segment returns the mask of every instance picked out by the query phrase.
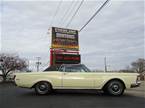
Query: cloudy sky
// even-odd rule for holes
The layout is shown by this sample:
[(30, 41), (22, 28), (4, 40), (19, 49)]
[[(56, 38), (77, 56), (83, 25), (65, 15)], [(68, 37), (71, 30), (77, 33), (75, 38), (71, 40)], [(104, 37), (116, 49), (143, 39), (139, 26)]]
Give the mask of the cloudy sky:
[[(88, 66), (92, 69), (104, 69), (104, 57), (106, 56), (109, 70), (117, 70), (125, 68), (133, 61), (139, 58), (144, 58), (144, 37), (144, 0), (135, 0), (131, 1), (125, 0), (111, 0), (92, 21), (88, 24), (86, 28), (82, 30), (79, 34), (80, 53), (81, 53), (82, 62)], [(52, 26), (65, 27), (81, 1), (74, 1), (62, 0), (62, 2), (58, 1), (52, 1), (20, 0), (22, 1), (14, 0), (3, 0), (0, 4), (1, 9), (0, 11), (1, 23), (1, 27), (0, 31), (1, 33), (0, 42), (1, 52), (18, 53), (22, 57), (26, 58), (30, 60), (30, 68), (35, 70), (36, 57), (41, 57), (42, 64), (41, 67), (43, 69), (49, 65), (49, 59), (50, 37), (48, 33), (48, 29)], [(89, 1), (85, 0), (83, 3), (79, 11), (74, 18), (68, 28), (75, 29), (79, 30), (94, 13), (102, 4), (106, 0), (95, 0)], [(60, 3), (60, 6), (57, 12), (56, 11), (57, 7)]]

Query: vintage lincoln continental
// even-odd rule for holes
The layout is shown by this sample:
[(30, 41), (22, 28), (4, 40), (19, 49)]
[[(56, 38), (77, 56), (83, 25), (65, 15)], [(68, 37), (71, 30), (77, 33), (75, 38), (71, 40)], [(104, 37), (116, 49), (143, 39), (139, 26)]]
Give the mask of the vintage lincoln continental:
[(140, 84), (139, 80), (138, 75), (137, 73), (130, 73), (112, 72), (113, 73), (107, 72), (91, 72), (85, 65), (81, 64), (74, 64), (76, 65), (68, 64), (63, 64), (55, 71), (36, 72), (26, 73), (16, 73), (15, 76), (15, 84), (20, 87), (29, 88), (34, 88), (36, 93), (43, 95), (49, 93), (54, 89), (92, 89), (101, 90), (110, 95), (117, 96), (121, 95), (123, 94), (125, 89), (136, 87), (138, 87)]

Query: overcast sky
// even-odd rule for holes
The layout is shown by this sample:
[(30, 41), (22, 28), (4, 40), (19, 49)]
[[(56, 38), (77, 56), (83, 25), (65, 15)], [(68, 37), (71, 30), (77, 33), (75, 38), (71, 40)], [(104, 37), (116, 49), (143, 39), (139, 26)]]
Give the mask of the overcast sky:
[[(144, 32), (144, 1), (142, 0), (131, 1), (111, 0), (91, 22), (87, 26), (83, 31), (79, 33), (79, 39), (80, 51), (82, 63), (87, 65), (92, 69), (104, 69), (104, 57), (106, 56), (109, 70), (117, 70), (122, 69), (127, 67), (131, 62), (144, 57), (144, 39), (145, 41)], [(60, 1), (46, 1), (24, 0), (20, 1), (16, 0), (4, 0), (0, 4), (1, 9), (0, 13), (1, 21), (1, 27), (0, 31), (1, 33), (0, 42), (1, 51), (11, 53), (18, 53), (22, 57), (26, 58), (30, 60), (30, 68), (33, 69), (35, 68), (36, 57), (41, 57), (42, 64), (41, 68), (43, 69), (49, 65), (49, 57), (50, 39), (49, 34), (47, 34), (49, 27), (54, 26), (65, 27), (68, 22), (70, 18), (81, 1), (68, 1), (64, 0), (62, 1), (55, 17), (54, 16), (57, 7)], [(91, 1), (84, 1), (79, 11), (74, 18), (72, 22), (68, 28), (75, 29), (79, 30), (94, 13), (101, 5), (105, 0), (93, 0)], [(66, 15), (66, 10), (68, 12)]]

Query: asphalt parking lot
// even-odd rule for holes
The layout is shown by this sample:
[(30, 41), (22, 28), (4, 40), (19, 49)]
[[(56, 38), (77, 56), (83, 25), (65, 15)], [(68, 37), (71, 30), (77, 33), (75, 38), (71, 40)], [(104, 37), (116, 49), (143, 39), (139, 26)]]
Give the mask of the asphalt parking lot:
[(124, 95), (120, 97), (116, 97), (108, 96), (99, 92), (93, 91), (85, 91), (75, 90), (77, 91), (67, 90), (65, 91), (61, 90), (51, 93), (53, 94), (42, 96), (36, 95), (33, 90), (29, 89), (19, 88), (11, 84), (0, 84), (0, 108), (145, 108), (145, 82), (143, 83), (142, 83), (141, 87), (133, 89), (127, 90)]

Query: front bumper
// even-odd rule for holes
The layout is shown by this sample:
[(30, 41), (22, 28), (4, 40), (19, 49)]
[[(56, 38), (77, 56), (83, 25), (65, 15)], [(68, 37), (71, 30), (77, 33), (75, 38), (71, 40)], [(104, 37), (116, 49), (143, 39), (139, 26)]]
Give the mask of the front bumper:
[(142, 82), (138, 82), (131, 84), (131, 88), (139, 87), (141, 83)]

